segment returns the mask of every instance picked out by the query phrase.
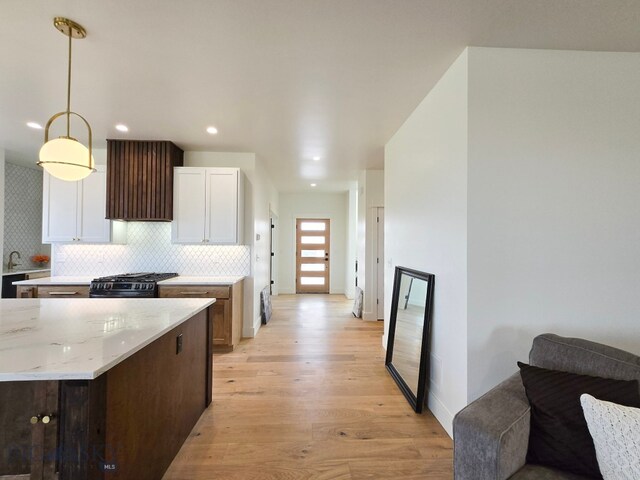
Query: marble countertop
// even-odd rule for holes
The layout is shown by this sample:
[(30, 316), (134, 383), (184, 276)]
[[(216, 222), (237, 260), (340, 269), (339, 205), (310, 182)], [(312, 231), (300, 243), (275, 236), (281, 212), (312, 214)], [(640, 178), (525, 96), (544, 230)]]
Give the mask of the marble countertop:
[(158, 285), (170, 286), (175, 285), (175, 286), (188, 285), (227, 285), (234, 284), (241, 281), (246, 277), (243, 276), (180, 276), (158, 282)]
[(2, 274), (3, 276), (21, 274), (25, 274), (43, 272), (50, 272), (51, 268), (31, 268), (29, 269), (20, 269), (8, 270), (4, 269)]
[(74, 299), (73, 303), (54, 299), (0, 299), (0, 381), (35, 380), (94, 379), (213, 303), (216, 299)]
[(92, 276), (54, 276), (52, 277), (47, 277), (29, 280), (15, 281), (12, 285), (40, 285), (44, 286), (61, 285), (84, 285), (89, 286), (92, 279), (97, 278)]
[[(158, 282), (159, 285), (177, 285), (225, 285), (234, 284), (246, 278), (242, 276), (179, 276)], [(94, 276), (58, 276), (41, 278), (30, 280), (14, 281), (13, 285), (37, 285), (42, 286), (65, 285), (84, 285), (89, 286), (93, 279), (99, 277), (99, 275)]]

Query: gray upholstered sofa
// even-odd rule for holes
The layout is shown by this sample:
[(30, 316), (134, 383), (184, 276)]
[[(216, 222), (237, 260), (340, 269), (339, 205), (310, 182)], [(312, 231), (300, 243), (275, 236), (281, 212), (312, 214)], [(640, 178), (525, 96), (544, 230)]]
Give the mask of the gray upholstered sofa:
[[(530, 421), (530, 407), (518, 372), (460, 411), (454, 419), (454, 480), (529, 480), (533, 479), (550, 480), (578, 480), (584, 477), (526, 463)], [(560, 337), (552, 334), (544, 334), (535, 338), (529, 357), (529, 364), (539, 367), (576, 373), (625, 380), (640, 379), (640, 357), (624, 351), (582, 339)]]

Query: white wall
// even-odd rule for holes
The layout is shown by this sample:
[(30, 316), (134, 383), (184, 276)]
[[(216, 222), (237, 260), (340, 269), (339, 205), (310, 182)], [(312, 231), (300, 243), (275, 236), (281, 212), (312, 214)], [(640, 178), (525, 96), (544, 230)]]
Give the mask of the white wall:
[(215, 167), (239, 167), (246, 177), (245, 188), (245, 226), (244, 230), (245, 244), (251, 246), (252, 255), (251, 260), (251, 275), (245, 280), (244, 291), (244, 316), (243, 337), (254, 337), (260, 327), (259, 292), (269, 284), (269, 260), (270, 252), (269, 247), (270, 211), (278, 213), (278, 194), (269, 176), (254, 153), (204, 152), (185, 152), (184, 161), (184, 166)]
[(430, 409), (450, 433), (453, 415), (467, 403), (467, 309), (467, 257), (466, 248), (467, 226), (467, 57), (466, 50), (456, 61), (388, 143), (385, 149), (385, 281), (385, 345), (391, 299), (394, 267), (402, 266), (435, 274), (435, 289), (431, 351), (432, 373), (428, 404)]
[(358, 215), (357, 222), (357, 248), (358, 270), (358, 286), (363, 289), (364, 294), (363, 303), (363, 320), (378, 320), (377, 303), (377, 279), (376, 275), (377, 245), (377, 207), (384, 207), (384, 170), (364, 170), (359, 174), (357, 206)]
[(348, 192), (348, 209), (347, 232), (347, 255), (345, 273), (345, 296), (350, 299), (355, 298), (355, 281), (356, 279), (355, 264), (357, 257), (357, 238), (358, 228), (357, 224), (358, 220), (358, 187), (356, 181)]
[[(640, 54), (471, 48), (464, 52), (387, 145), (385, 162), (386, 252), (388, 266), (403, 265), (436, 274), (435, 289), (432, 372), (430, 408), (448, 430), (452, 414), (517, 370), (515, 360), (526, 360), (534, 336), (544, 332), (587, 338), (640, 354), (640, 332), (638, 325), (640, 278), (640, 134)], [(387, 273), (387, 294), (391, 292), (392, 268)]]
[[(4, 173), (5, 165), (5, 150), (2, 148), (0, 148), (0, 251), (3, 251), (4, 227), (4, 189), (5, 177)], [(0, 295), (2, 291), (2, 286), (0, 281)]]
[(295, 279), (295, 228), (296, 218), (330, 218), (330, 294), (344, 294), (347, 263), (347, 242), (348, 208), (349, 200), (347, 191), (343, 193), (281, 193), (279, 199), (279, 249), (278, 254), (279, 262), (278, 271), (281, 294), (290, 294), (296, 292)]
[(545, 332), (588, 338), (640, 354), (640, 54), (470, 48), (469, 59), (469, 261), (468, 358), (469, 400), (473, 399), (516, 370), (515, 360), (526, 360), (533, 336)]

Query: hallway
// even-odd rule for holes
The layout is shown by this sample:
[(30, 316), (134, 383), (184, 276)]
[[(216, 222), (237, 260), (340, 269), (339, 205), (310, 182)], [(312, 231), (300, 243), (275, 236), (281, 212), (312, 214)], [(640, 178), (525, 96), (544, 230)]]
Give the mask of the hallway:
[(256, 338), (244, 340), (233, 353), (214, 355), (214, 381), (213, 404), (203, 415), (165, 475), (165, 480), (216, 479), (224, 480), (437, 479), (452, 479), (452, 441), (431, 414), (415, 415), (384, 367), (384, 351), (381, 347), (382, 322), (364, 322), (351, 316), (351, 302), (340, 295), (283, 295), (273, 298), (273, 316), (269, 324), (261, 328)]

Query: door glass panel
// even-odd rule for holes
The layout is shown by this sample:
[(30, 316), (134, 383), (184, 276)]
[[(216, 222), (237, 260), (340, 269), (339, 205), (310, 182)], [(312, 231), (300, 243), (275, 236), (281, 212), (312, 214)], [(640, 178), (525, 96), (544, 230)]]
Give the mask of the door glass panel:
[(312, 272), (310, 271), (317, 272), (323, 272), (325, 269), (325, 264), (323, 263), (317, 263), (315, 264), (301, 264), (301, 271), (307, 271)]
[(325, 236), (301, 236), (301, 243), (304, 244), (324, 244), (325, 242)]
[(330, 220), (317, 218), (296, 218), (296, 293), (320, 293), (329, 294), (330, 278), (329, 274), (331, 269), (330, 262)]
[(314, 258), (321, 258), (325, 256), (325, 251), (323, 250), (302, 250), (301, 253), (301, 257)]
[(301, 230), (304, 231), (325, 231), (325, 223), (323, 222), (310, 222), (306, 221), (308, 222), (301, 222)]

